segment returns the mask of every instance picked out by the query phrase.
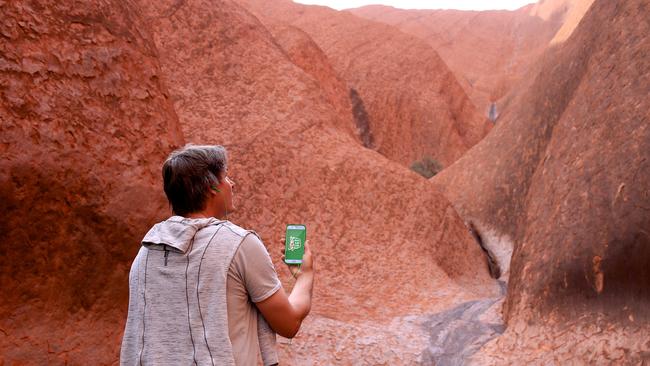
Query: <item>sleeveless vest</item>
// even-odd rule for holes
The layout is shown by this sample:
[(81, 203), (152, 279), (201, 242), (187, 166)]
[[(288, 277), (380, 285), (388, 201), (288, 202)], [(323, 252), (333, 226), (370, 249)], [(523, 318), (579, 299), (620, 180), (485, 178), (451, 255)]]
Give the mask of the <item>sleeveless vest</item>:
[[(128, 314), (121, 352), (121, 366), (147, 365), (235, 365), (229, 336), (226, 296), (227, 273), (234, 255), (245, 237), (256, 234), (231, 223), (212, 218), (202, 219), (191, 219), (175, 216), (156, 225), (144, 236), (140, 250), (133, 263), (129, 278), (130, 293)], [(258, 325), (259, 345), (269, 345), (268, 337), (272, 337), (274, 345), (275, 335), (267, 324)], [(276, 350), (262, 349), (263, 358), (274, 357), (277, 363)], [(257, 318), (265, 322), (260, 314)]]

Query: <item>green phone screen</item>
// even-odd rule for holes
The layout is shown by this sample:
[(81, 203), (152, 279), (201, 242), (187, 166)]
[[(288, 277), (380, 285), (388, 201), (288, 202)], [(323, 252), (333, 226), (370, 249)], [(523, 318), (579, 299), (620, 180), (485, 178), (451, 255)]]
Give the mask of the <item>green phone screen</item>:
[(289, 224), (286, 228), (285, 251), (285, 262), (288, 264), (301, 264), (304, 253), (304, 244), (306, 240), (306, 226), (301, 224)]

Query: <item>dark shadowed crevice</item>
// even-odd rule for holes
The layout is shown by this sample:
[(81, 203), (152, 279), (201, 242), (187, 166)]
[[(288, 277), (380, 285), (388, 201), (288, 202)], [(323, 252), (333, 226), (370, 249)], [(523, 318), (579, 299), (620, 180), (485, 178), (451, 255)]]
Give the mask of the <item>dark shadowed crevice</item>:
[(360, 138), (364, 147), (369, 148), (374, 148), (374, 139), (371, 130), (370, 131), (369, 117), (364, 105), (363, 101), (356, 90), (357, 89), (351, 88), (349, 94), (352, 107), (353, 116), (358, 132)]
[(501, 277), (501, 269), (499, 265), (493, 252), (485, 245), (481, 236), (479, 232), (473, 223), (469, 222), (468, 226), (470, 231), (472, 235), (483, 251), (485, 255), (487, 261), (489, 272), (492, 278), (497, 279)]

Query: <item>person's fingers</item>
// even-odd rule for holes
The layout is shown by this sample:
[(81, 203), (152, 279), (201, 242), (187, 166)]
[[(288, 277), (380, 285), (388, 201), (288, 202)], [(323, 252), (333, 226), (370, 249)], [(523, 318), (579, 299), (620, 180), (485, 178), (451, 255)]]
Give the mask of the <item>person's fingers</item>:
[(308, 240), (306, 241), (305, 242), (305, 251), (303, 257), (303, 263), (302, 261), (303, 270), (308, 271), (312, 270), (313, 268), (313, 254), (310, 248), (310, 245)]

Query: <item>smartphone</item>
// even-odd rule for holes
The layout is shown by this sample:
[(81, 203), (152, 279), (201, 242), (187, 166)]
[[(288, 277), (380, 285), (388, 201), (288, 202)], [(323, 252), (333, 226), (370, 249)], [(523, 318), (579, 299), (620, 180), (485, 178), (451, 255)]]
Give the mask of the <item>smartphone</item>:
[(286, 228), (285, 251), (285, 263), (290, 264), (302, 264), (304, 252), (304, 246), (306, 239), (306, 226), (301, 224), (289, 224)]

